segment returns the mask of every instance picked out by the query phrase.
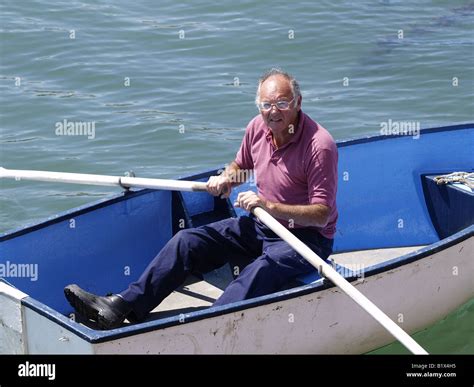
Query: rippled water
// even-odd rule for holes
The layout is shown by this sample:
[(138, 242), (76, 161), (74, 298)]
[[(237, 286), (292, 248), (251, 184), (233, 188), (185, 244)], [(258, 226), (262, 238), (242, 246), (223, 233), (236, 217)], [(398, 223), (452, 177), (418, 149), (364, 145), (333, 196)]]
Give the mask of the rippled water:
[[(336, 139), (377, 133), (385, 120), (417, 121), (424, 127), (474, 121), (472, 110), (474, 92), (473, 49), (474, 1), (346, 1), (238, 1), (203, 2), (147, 1), (21, 1), (5, 0), (1, 3), (0, 78), (0, 164), (12, 168), (115, 174), (134, 169), (138, 176), (175, 177), (220, 166), (234, 158), (248, 120), (257, 113), (253, 102), (257, 78), (265, 69), (277, 65), (295, 74), (303, 88), (303, 109), (330, 130)], [(104, 196), (116, 190), (101, 187), (81, 187), (56, 184), (2, 182), (0, 197), (0, 233)], [(95, 123), (94, 136), (57, 136), (55, 130), (62, 121)], [(473, 331), (462, 330), (458, 337), (471, 336), (469, 347), (434, 346), (438, 352), (474, 352)], [(472, 308), (454, 317), (453, 326), (474, 325)], [(430, 336), (430, 343), (438, 340)]]

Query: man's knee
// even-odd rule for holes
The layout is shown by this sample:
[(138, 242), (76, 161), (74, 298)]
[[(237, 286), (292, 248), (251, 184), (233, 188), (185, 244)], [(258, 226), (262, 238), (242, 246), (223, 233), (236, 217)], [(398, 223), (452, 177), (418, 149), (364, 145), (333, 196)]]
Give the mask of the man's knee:
[(188, 240), (189, 238), (193, 233), (192, 229), (183, 229), (179, 231), (173, 236), (173, 239), (175, 239), (179, 241), (182, 240)]
[(187, 229), (183, 229), (177, 232), (172, 238), (174, 242), (180, 243), (184, 243), (188, 245), (190, 244), (199, 243), (203, 240), (203, 232), (197, 228), (189, 228)]

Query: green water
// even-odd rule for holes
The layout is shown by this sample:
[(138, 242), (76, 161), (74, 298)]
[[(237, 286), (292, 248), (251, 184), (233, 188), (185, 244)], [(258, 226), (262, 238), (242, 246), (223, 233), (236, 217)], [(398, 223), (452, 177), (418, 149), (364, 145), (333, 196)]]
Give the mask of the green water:
[[(277, 65), (295, 74), (303, 89), (303, 110), (328, 128), (336, 139), (379, 133), (381, 121), (418, 121), (422, 127), (472, 122), (474, 93), (473, 50), (474, 1), (421, 0), (416, 2), (402, 1), (254, 1), (186, 2), (167, 1), (25, 1), (3, 0), (0, 6), (0, 164), (10, 168), (50, 170), (121, 175), (128, 169), (143, 177), (176, 177), (220, 166), (233, 159), (247, 123), (257, 112), (253, 102), (257, 78), (265, 69)], [(88, 187), (43, 183), (18, 183), (11, 181), (0, 183), (0, 233), (42, 219), (55, 213), (105, 197), (116, 190), (102, 187)], [(436, 353), (474, 353), (474, 315), (472, 303), (420, 335), (419, 339)], [(57, 136), (56, 125), (66, 119), (72, 122), (94, 122), (94, 136)], [(398, 354), (400, 348), (394, 346), (383, 350)]]
[[(427, 329), (417, 333), (412, 336), (429, 354), (473, 354), (474, 320), (474, 299), (471, 299), (457, 310), (451, 313), (443, 319)], [(371, 352), (369, 354), (409, 354), (408, 350), (397, 341), (391, 344)]]

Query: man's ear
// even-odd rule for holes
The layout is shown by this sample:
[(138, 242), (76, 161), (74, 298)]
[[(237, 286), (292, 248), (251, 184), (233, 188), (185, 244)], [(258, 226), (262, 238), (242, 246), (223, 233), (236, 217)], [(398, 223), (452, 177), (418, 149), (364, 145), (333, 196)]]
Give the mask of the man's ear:
[(302, 98), (301, 94), (298, 98), (297, 109), (299, 112), (301, 109)]

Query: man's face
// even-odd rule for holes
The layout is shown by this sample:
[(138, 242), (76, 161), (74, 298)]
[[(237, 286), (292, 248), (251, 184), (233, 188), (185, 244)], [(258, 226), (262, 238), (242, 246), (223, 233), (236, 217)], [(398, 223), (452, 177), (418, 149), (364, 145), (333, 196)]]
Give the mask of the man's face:
[(289, 131), (290, 125), (296, 126), (298, 114), (301, 108), (301, 97), (297, 102), (295, 107), (295, 101), (294, 101), (290, 83), (284, 76), (276, 75), (268, 78), (261, 84), (259, 97), (260, 103), (265, 102), (269, 102), (275, 104), (279, 101), (291, 101), (290, 106), (287, 110), (281, 110), (276, 107), (276, 105), (272, 105), (271, 109), (267, 111), (260, 109), (261, 114), (266, 124), (275, 136), (284, 135)]

